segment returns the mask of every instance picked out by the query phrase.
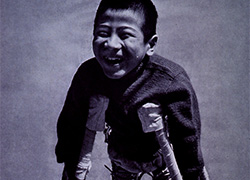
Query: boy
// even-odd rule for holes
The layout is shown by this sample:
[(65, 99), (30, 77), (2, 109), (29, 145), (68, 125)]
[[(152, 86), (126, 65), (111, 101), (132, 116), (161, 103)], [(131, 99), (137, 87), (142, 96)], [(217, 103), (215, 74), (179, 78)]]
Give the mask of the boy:
[[(82, 64), (75, 75), (70, 88), (62, 111), (58, 120), (58, 142), (56, 148), (57, 161), (65, 164), (63, 179), (85, 179), (91, 165), (90, 158), (94, 139), (96, 131), (103, 131), (105, 122), (107, 124), (106, 133), (108, 145), (108, 152), (112, 165), (112, 174), (113, 180), (130, 180), (138, 178), (141, 173), (151, 173), (154, 180), (168, 180), (169, 176), (164, 159), (166, 155), (161, 149), (154, 132), (158, 129), (163, 129), (166, 134), (169, 130), (169, 139), (174, 148), (174, 152), (183, 180), (198, 180), (205, 179), (203, 173), (204, 165), (200, 145), (200, 120), (198, 106), (194, 90), (186, 73), (180, 66), (153, 53), (158, 38), (156, 34), (157, 12), (151, 0), (102, 0), (97, 11), (94, 24), (94, 30), (93, 49), (95, 57)], [(152, 122), (146, 118), (149, 114), (154, 118)], [(155, 120), (160, 118), (161, 121)]]

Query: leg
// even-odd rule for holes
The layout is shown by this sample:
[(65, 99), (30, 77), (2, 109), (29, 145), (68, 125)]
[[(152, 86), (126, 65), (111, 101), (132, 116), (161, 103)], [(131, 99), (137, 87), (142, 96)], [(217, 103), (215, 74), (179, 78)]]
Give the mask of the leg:
[(77, 180), (75, 177), (75, 166), (69, 165), (68, 164), (64, 166), (64, 168), (62, 176), (62, 180)]
[(167, 168), (166, 169), (164, 165), (163, 169), (162, 167), (154, 171), (153, 172), (153, 180), (170, 180), (170, 174)]
[(127, 171), (121, 167), (116, 165), (117, 164), (112, 163), (112, 180), (139, 180), (139, 174), (135, 173), (132, 173)]

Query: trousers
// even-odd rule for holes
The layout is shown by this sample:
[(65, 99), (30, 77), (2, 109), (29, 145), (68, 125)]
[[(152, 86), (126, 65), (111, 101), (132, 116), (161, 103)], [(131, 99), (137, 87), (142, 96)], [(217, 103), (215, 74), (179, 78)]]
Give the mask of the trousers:
[(133, 173), (126, 170), (112, 162), (112, 170), (111, 174), (112, 176), (112, 180), (139, 180), (144, 176), (151, 176), (152, 180), (170, 180), (169, 172), (168, 172), (167, 168), (163, 167), (159, 168), (152, 172), (147, 172)]

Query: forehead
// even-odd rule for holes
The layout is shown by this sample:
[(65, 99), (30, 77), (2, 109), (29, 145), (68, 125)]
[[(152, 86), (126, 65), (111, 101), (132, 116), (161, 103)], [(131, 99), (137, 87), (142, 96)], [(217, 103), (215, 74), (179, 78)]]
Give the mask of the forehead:
[(98, 24), (107, 23), (107, 22), (120, 23), (125, 23), (133, 25), (135, 25), (141, 28), (144, 22), (144, 16), (142, 13), (129, 9), (124, 9), (126, 10), (121, 9), (115, 10), (117, 9), (108, 9), (99, 17), (98, 22)]

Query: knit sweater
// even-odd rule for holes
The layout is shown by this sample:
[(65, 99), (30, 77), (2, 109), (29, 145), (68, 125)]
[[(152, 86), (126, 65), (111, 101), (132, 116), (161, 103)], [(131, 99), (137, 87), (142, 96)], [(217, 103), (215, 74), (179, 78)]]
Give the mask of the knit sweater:
[(170, 140), (173, 145), (177, 162), (184, 180), (193, 180), (198, 179), (204, 165), (200, 144), (200, 121), (199, 110), (196, 96), (188, 76), (182, 67), (171, 61), (157, 55), (145, 58), (137, 68), (124, 77), (118, 80), (108, 79), (104, 74), (95, 57), (83, 63), (79, 68), (74, 77), (63, 108), (58, 120), (57, 130), (58, 134), (58, 142), (56, 148), (57, 161), (74, 164), (77, 162), (81, 147), (86, 121), (88, 114), (89, 99), (92, 95), (99, 94), (106, 96), (110, 99), (110, 104), (106, 113), (106, 120), (110, 125), (114, 133), (109, 144), (126, 157), (133, 160), (142, 161), (150, 160), (153, 153), (159, 149), (152, 133), (143, 133), (140, 121), (138, 118), (137, 111), (142, 105), (148, 102), (157, 102), (161, 104), (163, 116), (168, 116), (168, 128), (170, 136)]

